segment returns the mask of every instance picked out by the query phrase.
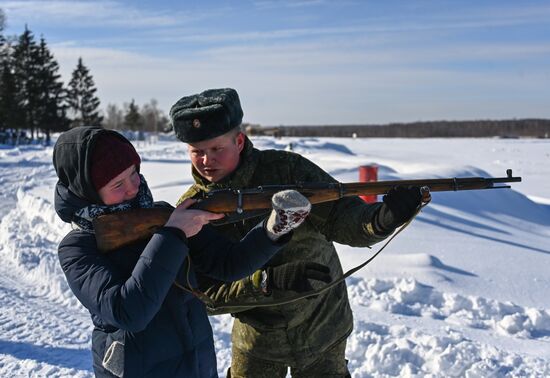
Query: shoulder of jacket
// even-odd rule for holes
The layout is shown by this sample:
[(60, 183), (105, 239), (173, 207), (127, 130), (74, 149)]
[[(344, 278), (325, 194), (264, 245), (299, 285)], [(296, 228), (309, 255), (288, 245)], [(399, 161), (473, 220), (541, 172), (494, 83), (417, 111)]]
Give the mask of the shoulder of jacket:
[(80, 230), (72, 230), (60, 241), (58, 248), (58, 252), (71, 251), (92, 250), (97, 251), (97, 248), (95, 234), (86, 231)]
[(266, 150), (260, 150), (260, 157), (263, 164), (270, 161), (280, 161), (295, 162), (299, 162), (307, 159), (300, 155), (296, 153), (288, 151), (279, 150), (271, 149)]
[(200, 188), (197, 184), (193, 184), (189, 189), (181, 195), (176, 204), (176, 206), (180, 205), (185, 199), (189, 198), (193, 198), (200, 194), (201, 193), (201, 189)]

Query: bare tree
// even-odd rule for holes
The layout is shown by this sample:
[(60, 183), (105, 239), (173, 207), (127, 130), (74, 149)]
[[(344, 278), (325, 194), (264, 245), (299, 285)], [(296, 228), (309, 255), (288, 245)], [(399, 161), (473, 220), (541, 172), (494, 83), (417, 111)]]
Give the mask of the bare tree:
[(119, 130), (123, 130), (124, 120), (124, 115), (123, 110), (118, 108), (117, 104), (108, 104), (106, 110), (106, 114), (103, 120), (102, 126), (108, 129)]
[(143, 121), (144, 127), (144, 131), (154, 132), (157, 133), (158, 131), (158, 124), (159, 114), (158, 103), (156, 99), (151, 99), (149, 103), (144, 105), (141, 110), (141, 114)]

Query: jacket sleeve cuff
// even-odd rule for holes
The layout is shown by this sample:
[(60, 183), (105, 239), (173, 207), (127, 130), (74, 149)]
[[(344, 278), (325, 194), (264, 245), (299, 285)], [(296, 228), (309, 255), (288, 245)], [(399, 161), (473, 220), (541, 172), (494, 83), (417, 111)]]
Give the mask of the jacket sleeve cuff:
[(180, 229), (176, 227), (166, 226), (165, 226), (160, 229), (162, 230), (166, 230), (170, 232), (176, 236), (186, 244), (187, 244), (187, 237), (185, 233)]
[(254, 288), (260, 290), (261, 286), (262, 274), (261, 275), (262, 271), (260, 270), (258, 270), (254, 272), (251, 277), (251, 281)]
[(362, 226), (367, 235), (377, 238), (382, 239), (384, 239), (393, 233), (394, 229), (389, 232), (383, 232), (379, 230), (374, 226), (373, 222), (366, 222), (368, 223), (363, 223), (363, 225)]
[(267, 280), (268, 280), (267, 274), (267, 270), (259, 269), (252, 274), (249, 278), (253, 288), (254, 292), (259, 292), (265, 296), (270, 296), (271, 292), (269, 289)]

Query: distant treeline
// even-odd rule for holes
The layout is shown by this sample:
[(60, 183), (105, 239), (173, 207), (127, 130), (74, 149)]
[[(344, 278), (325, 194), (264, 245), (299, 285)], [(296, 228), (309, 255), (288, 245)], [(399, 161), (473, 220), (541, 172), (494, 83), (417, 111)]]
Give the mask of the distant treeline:
[(403, 123), (395, 123), (383, 125), (376, 125), (298, 126), (263, 127), (256, 125), (248, 125), (246, 129), (248, 134), (255, 135), (292, 136), (303, 137), (307, 136), (318, 137), (350, 137), (389, 138), (393, 137), (408, 138), (427, 138), (440, 137), (444, 138), (457, 137), (535, 137), (546, 138), (550, 137), (550, 119), (514, 119), (512, 120), (486, 120), (464, 121), (438, 121)]

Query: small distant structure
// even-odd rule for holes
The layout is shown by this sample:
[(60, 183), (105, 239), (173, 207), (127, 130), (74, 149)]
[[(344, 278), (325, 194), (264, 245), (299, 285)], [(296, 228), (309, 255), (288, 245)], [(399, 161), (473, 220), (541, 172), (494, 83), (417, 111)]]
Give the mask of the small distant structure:
[(263, 127), (258, 124), (254, 124), (244, 123), (243, 128), (244, 132), (249, 136), (271, 136), (277, 138), (281, 137), (281, 127)]

